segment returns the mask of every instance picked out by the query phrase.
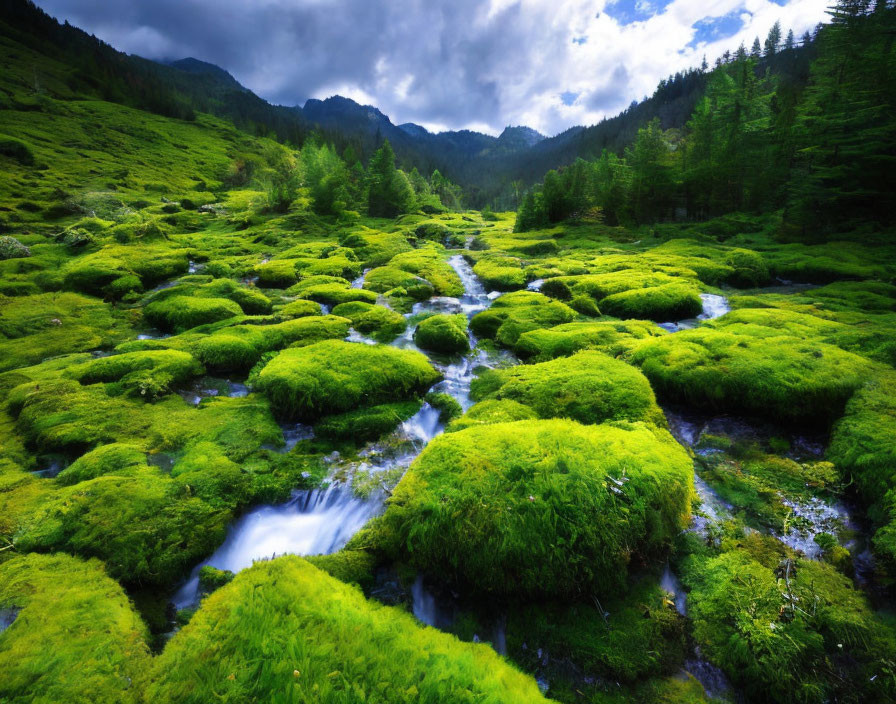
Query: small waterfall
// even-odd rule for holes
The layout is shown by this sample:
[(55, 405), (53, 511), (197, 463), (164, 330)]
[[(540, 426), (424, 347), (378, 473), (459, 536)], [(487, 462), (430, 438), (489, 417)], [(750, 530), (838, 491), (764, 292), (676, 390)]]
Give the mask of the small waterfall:
[(698, 326), (701, 322), (717, 318), (722, 316), (731, 311), (730, 306), (726, 297), (721, 295), (702, 293), (700, 297), (702, 301), (702, 312), (695, 318), (682, 320), (675, 322), (668, 322), (660, 324), (660, 326), (670, 332), (678, 332), (682, 330), (691, 329)]
[(224, 570), (238, 572), (256, 561), (286, 554), (312, 555), (329, 554), (337, 551), (371, 518), (378, 513), (382, 504), (378, 501), (365, 501), (355, 497), (350, 489), (334, 484), (328, 488), (296, 492), (291, 500), (278, 506), (261, 506), (246, 513), (230, 527), (226, 540), (208, 560), (193, 570), (190, 578), (176, 594), (173, 601), (177, 608), (184, 608), (195, 604), (198, 596), (198, 573), (201, 566), (208, 565)]

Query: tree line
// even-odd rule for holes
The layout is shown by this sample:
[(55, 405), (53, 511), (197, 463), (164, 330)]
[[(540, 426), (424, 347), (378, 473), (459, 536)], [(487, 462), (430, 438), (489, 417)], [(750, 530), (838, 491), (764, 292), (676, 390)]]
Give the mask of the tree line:
[(607, 223), (633, 225), (673, 219), (702, 219), (734, 211), (783, 212), (784, 227), (795, 236), (814, 236), (863, 223), (885, 225), (896, 221), (896, 158), (896, 5), (890, 0), (843, 0), (830, 10), (831, 21), (798, 43), (814, 45), (812, 66), (804, 67), (792, 31), (784, 37), (777, 22), (762, 46), (757, 38), (749, 52), (744, 46), (722, 57), (708, 75), (705, 88), (684, 127), (665, 129), (657, 117), (638, 129), (633, 141), (620, 152), (605, 148), (596, 159), (579, 159), (563, 169), (546, 172), (543, 182), (526, 193), (519, 210), (516, 229), (523, 232), (599, 211)]

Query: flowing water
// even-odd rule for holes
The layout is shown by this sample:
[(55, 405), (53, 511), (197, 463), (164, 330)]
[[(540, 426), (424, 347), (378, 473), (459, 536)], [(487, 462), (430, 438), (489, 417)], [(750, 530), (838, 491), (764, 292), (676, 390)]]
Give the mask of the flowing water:
[[(196, 604), (199, 597), (199, 570), (204, 565), (237, 572), (256, 561), (284, 554), (314, 555), (336, 553), (369, 520), (383, 510), (386, 491), (376, 490), (360, 497), (345, 483), (333, 479), (327, 488), (295, 492), (289, 501), (278, 505), (263, 505), (250, 510), (230, 526), (225, 541), (208, 560), (197, 566), (173, 598), (176, 608), (185, 608)], [(387, 443), (373, 443), (359, 453), (361, 462), (345, 463), (338, 457), (327, 458), (335, 465), (331, 477), (361, 472), (371, 476), (391, 470), (405, 470), (424, 447), (444, 429), (437, 410), (425, 402), (418, 413), (403, 423)], [(425, 353), (444, 377), (431, 390), (451, 394), (465, 410), (471, 406), (470, 385), (477, 367), (503, 365), (516, 362), (510, 353), (488, 353), (476, 350), (476, 340), (470, 334), (471, 352), (464, 356), (446, 357)], [(448, 261), (462, 281), (464, 292), (459, 298), (437, 297), (415, 305), (407, 318), (424, 313), (465, 313), (469, 318), (490, 306), (494, 296), (487, 293), (462, 255), (454, 255)], [(414, 611), (423, 622), (446, 623), (437, 613), (433, 598), (428, 598), (421, 579), (413, 591)], [(313, 438), (313, 428), (302, 424), (281, 425), (285, 443), (279, 450), (288, 453), (300, 440)], [(183, 396), (188, 402), (199, 403), (203, 398), (220, 394), (219, 387), (201, 379), (195, 386), (184, 391)], [(395, 347), (418, 350), (413, 340), (414, 327), (408, 326), (407, 331), (392, 343)], [(374, 340), (352, 330), (346, 340), (360, 344), (376, 344)], [(241, 395), (244, 385), (232, 384), (226, 395)], [(362, 287), (365, 272), (351, 284), (355, 287)]]

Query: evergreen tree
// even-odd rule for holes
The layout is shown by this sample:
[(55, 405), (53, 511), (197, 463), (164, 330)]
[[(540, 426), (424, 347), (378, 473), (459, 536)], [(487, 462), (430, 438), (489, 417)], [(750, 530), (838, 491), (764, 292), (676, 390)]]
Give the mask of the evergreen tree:
[(751, 50), (750, 54), (751, 58), (757, 59), (761, 58), (762, 48), (758, 35), (754, 40)]
[(766, 57), (774, 56), (777, 52), (781, 42), (782, 31), (781, 26), (779, 21), (776, 21), (769, 31), (765, 43), (764, 49)]
[(368, 214), (374, 217), (385, 217), (390, 218), (409, 210), (413, 203), (413, 190), (406, 175), (396, 169), (394, 152), (388, 140), (385, 140), (380, 148), (375, 152), (370, 161), (368, 169)]

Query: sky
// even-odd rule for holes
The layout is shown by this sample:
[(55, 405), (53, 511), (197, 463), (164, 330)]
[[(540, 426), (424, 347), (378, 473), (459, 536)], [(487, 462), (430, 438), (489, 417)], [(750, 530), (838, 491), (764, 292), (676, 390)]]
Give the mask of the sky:
[(338, 94), (378, 108), (396, 123), (414, 122), (434, 131), (465, 128), (498, 135), (506, 125), (527, 125), (551, 136), (575, 125), (590, 125), (653, 93), (658, 81), (677, 71), (698, 66), (705, 54), (709, 62), (744, 42), (748, 49), (757, 35), (763, 40), (776, 19), (798, 37), (824, 19), (829, 0), (36, 0), (47, 13), (85, 29), (120, 50), (154, 59), (177, 59), (190, 56), (219, 65), (260, 96), (275, 104), (302, 105), (309, 98), (324, 98)]

